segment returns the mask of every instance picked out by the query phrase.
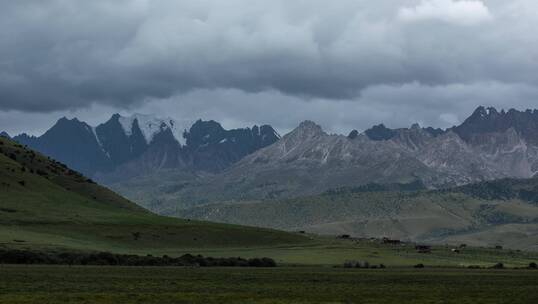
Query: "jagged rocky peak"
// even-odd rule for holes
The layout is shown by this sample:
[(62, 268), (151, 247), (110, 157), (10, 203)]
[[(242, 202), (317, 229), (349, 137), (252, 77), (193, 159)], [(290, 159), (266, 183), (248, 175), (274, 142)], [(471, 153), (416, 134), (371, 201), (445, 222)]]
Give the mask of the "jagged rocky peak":
[(70, 119), (65, 116), (61, 117), (63, 118), (58, 119), (58, 120), (55, 125), (61, 125), (78, 124), (84, 124), (86, 123), (82, 122), (75, 117), (71, 119)]
[(513, 109), (507, 111), (501, 110), (500, 112), (496, 109), (492, 107), (487, 108), (480, 106), (474, 111), (472, 115), (468, 118), (459, 126), (451, 129), (466, 141), (470, 141), (474, 138), (489, 133), (495, 133), (504, 132), (513, 127), (518, 134), (522, 135), (524, 139), (533, 144), (538, 144), (538, 111), (533, 110), (520, 111)]
[(307, 120), (300, 123), (299, 126), (284, 136), (279, 142), (281, 147), (284, 147), (284, 151), (289, 151), (297, 147), (303, 146), (308, 143), (315, 142), (319, 140), (328, 135), (323, 131), (322, 127), (318, 125), (312, 121)]
[(527, 109), (524, 111), (520, 111), (512, 108), (506, 111), (502, 108), (500, 112), (494, 107), (490, 107), (478, 106), (469, 118), (466, 119), (464, 123), (470, 123), (490, 120), (501, 119), (506, 120), (506, 119), (514, 121), (515, 120), (523, 120), (527, 119), (529, 120), (538, 119), (538, 110)]
[(70, 119), (64, 116), (58, 120), (55, 124), (40, 137), (35, 137), (31, 136), (30, 139), (36, 139), (38, 138), (42, 141), (48, 141), (53, 139), (59, 143), (63, 140), (67, 140), (67, 138), (73, 138), (73, 140), (78, 141), (84, 140), (87, 141), (98, 141), (94, 132), (94, 128), (85, 122), (81, 121), (77, 117)]
[(49, 130), (47, 130), (43, 136), (45, 137), (52, 134), (62, 135), (69, 134), (77, 134), (77, 132), (83, 131), (87, 133), (93, 134), (93, 129), (91, 126), (75, 117), (76, 118), (69, 119), (64, 116), (57, 121)]
[(252, 128), (224, 129), (220, 123), (212, 120), (207, 121), (201, 120), (197, 120), (185, 135), (187, 143), (184, 150), (192, 164), (194, 168), (204, 171), (213, 172), (217, 172), (227, 168), (247, 155), (272, 144), (279, 140), (278, 134), (271, 126), (265, 125), (259, 127), (254, 125)]
[(94, 128), (95, 134), (99, 144), (104, 153), (116, 164), (122, 164), (142, 154), (147, 149), (148, 145), (139, 127), (136, 119), (134, 120), (130, 130), (130, 132), (126, 132), (120, 122), (121, 116), (118, 114), (114, 114), (108, 121)]
[(502, 113), (504, 115), (505, 113), (503, 109), (500, 113), (499, 113), (496, 108), (492, 107), (489, 107), (479, 106), (472, 114), (468, 119), (469, 120), (485, 120), (496, 116)]
[(347, 137), (350, 139), (354, 139), (358, 137), (359, 136), (359, 132), (356, 130), (352, 130), (348, 135)]
[(169, 129), (175, 140), (179, 142), (181, 145), (185, 145), (186, 142), (183, 134), (192, 126), (192, 121), (188, 120), (176, 120), (169, 118), (159, 118), (153, 115), (137, 114), (125, 117), (116, 114), (110, 119), (116, 119), (118, 120), (127, 136), (132, 136), (137, 127), (141, 132), (147, 144), (151, 143), (156, 135)]
[(434, 136), (434, 137), (443, 133), (444, 131), (441, 129), (435, 129), (431, 127), (426, 128), (422, 127), (419, 123), (413, 123), (410, 128), (396, 129), (395, 132), (400, 135), (405, 133), (417, 135)]
[(322, 135), (326, 135), (321, 126), (312, 121), (308, 120), (304, 120), (306, 121), (301, 122), (298, 127), (293, 130), (289, 135), (296, 137), (296, 136), (305, 137), (312, 137)]
[(322, 130), (321, 126), (317, 124), (313, 121), (309, 120), (305, 120), (300, 123), (298, 127), (304, 129), (317, 129)]
[(213, 120), (206, 121), (202, 120), (197, 120), (185, 135), (188, 148), (195, 149), (212, 145), (243, 145), (246, 149), (264, 147), (273, 143), (280, 139), (279, 135), (271, 126), (267, 125), (259, 126), (255, 125), (251, 128), (243, 128), (227, 130), (223, 128), (221, 124)]
[(16, 136), (15, 140), (32, 148), (37, 150), (46, 155), (54, 158), (63, 162), (69, 166), (90, 176), (98, 170), (103, 170), (110, 165), (110, 161), (103, 152), (99, 144), (93, 128), (85, 122), (80, 121), (76, 118), (70, 119), (62, 117), (48, 130), (42, 135), (38, 137), (23, 135)]
[(436, 137), (445, 133), (445, 130), (444, 130), (440, 128), (427, 127), (422, 129), (427, 132), (433, 136)]
[(395, 130), (387, 128), (384, 124), (378, 124), (380, 125), (376, 125), (369, 129), (365, 131), (365, 133), (368, 137), (370, 139), (376, 141), (388, 140), (394, 137), (397, 133)]
[(0, 137), (11, 138), (9, 134), (7, 132), (3, 131), (1, 132), (0, 133)]
[(221, 141), (225, 135), (225, 131), (221, 124), (213, 120), (206, 121), (199, 119), (191, 126), (189, 130), (185, 133), (186, 145), (193, 148)]
[(34, 141), (38, 138), (36, 136), (30, 135), (26, 133), (21, 133), (21, 134), (14, 136), (12, 139), (20, 143), (25, 144), (27, 145), (30, 141)]

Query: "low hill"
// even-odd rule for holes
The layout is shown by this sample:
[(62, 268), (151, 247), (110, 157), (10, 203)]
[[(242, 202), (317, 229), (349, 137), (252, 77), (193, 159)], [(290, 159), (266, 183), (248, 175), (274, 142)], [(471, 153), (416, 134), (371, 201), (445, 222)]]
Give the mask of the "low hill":
[(490, 246), (501, 245), (515, 249), (538, 250), (538, 179), (506, 179), (441, 190), (418, 190), (421, 184), (395, 185), (369, 185), (353, 188), (344, 188), (328, 191), (321, 195), (279, 200), (208, 204), (180, 211), (179, 215), (183, 217), (238, 224), (253, 225), (288, 230), (304, 230), (308, 232), (326, 234), (347, 234), (358, 237), (388, 237), (414, 241), (441, 243), (465, 243), (481, 246)]
[(165, 250), (170, 251), (189, 248), (268, 246), (306, 242), (306, 237), (272, 230), (176, 219), (155, 215), (96, 183), (61, 163), (33, 151), (5, 137), (0, 137), (0, 247), (13, 248), (64, 248), (86, 250), (107, 250), (118, 252), (146, 253)]

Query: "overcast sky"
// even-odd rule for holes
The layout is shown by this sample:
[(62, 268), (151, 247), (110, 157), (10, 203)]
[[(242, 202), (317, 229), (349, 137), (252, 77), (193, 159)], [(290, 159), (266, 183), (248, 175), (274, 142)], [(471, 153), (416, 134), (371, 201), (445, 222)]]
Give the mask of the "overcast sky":
[(449, 127), (463, 120), (479, 105), (521, 109), (538, 108), (538, 0), (385, 0), (270, 0), (91, 0), (0, 0), (0, 129), (13, 134), (24, 132), (40, 134), (62, 116), (77, 117), (92, 124), (102, 122), (116, 112), (124, 114), (141, 113), (185, 119), (216, 119), (228, 128), (268, 123), (284, 133), (306, 118), (318, 122), (329, 132), (346, 133), (353, 129), (361, 130), (382, 122), (391, 127), (408, 126), (415, 122), (428, 126)]

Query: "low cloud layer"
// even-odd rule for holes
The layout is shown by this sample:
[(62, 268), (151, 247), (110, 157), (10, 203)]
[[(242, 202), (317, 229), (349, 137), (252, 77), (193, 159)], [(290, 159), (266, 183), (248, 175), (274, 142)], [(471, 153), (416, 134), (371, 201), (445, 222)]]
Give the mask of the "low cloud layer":
[(478, 104), (502, 107), (534, 107), (538, 96), (538, 40), (532, 30), (538, 26), (535, 16), (538, 4), (531, 0), (408, 0), (380, 1), (342, 0), (330, 5), (322, 0), (273, 1), (255, 0), (164, 0), (160, 1), (132, 0), (104, 1), (30, 0), (26, 1), (5, 1), (0, 12), (0, 128), (16, 132), (23, 127), (15, 117), (35, 117), (31, 130), (43, 130), (39, 121), (62, 114), (86, 116), (90, 121), (102, 116), (101, 111), (140, 112), (160, 111), (184, 117), (206, 117), (226, 121), (229, 125), (266, 122), (285, 130), (307, 118), (319, 121), (329, 130), (343, 131), (351, 127), (362, 129), (373, 123), (384, 122), (388, 125), (399, 126), (415, 121), (434, 126), (448, 126), (461, 120)]

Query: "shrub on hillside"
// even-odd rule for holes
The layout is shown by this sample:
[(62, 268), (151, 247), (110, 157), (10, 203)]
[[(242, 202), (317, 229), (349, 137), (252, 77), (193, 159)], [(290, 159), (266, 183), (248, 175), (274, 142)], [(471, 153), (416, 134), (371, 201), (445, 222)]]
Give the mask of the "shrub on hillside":
[(383, 264), (375, 265), (371, 265), (369, 262), (365, 261), (347, 261), (343, 263), (343, 268), (360, 268), (367, 269), (369, 268), (374, 269), (381, 268), (385, 268), (387, 267)]
[(38, 169), (36, 170), (36, 174), (37, 174), (41, 176), (47, 176), (48, 174), (48, 173), (40, 169)]
[(176, 258), (167, 256), (157, 257), (150, 255), (145, 256), (113, 254), (108, 252), (86, 253), (73, 252), (51, 253), (33, 251), (13, 250), (0, 250), (0, 264), (54, 264), (77, 265), (145, 266), (171, 266), (224, 267), (277, 267), (276, 262), (272, 259), (266, 257), (262, 258), (244, 259), (239, 257), (223, 258), (219, 258), (205, 257), (201, 255), (194, 256), (189, 254)]
[(471, 269), (481, 269), (482, 267), (478, 265), (470, 265), (466, 268)]

